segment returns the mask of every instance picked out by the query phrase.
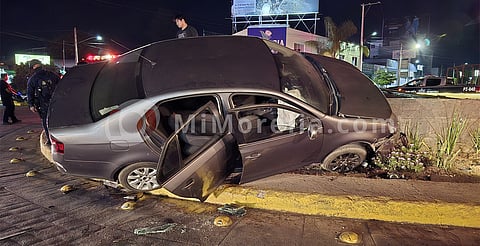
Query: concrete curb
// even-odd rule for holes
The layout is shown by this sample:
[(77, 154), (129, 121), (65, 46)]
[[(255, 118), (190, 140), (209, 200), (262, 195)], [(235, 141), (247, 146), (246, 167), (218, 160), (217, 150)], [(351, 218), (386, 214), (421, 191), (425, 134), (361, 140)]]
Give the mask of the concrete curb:
[[(426, 201), (405, 201), (382, 196), (372, 197), (349, 195), (327, 195), (313, 192), (309, 193), (286, 191), (270, 189), (259, 189), (255, 187), (229, 186), (220, 186), (205, 202), (219, 205), (232, 204), (249, 208), (253, 208), (310, 215), (317, 215), (355, 219), (374, 220), (393, 222), (427, 224), (480, 228), (480, 204), (454, 203), (439, 201), (430, 202)], [(41, 134), (40, 140), (41, 152), (49, 161), (53, 162), (49, 146), (42, 145), (45, 134)], [(163, 189), (159, 189), (150, 193), (155, 195), (159, 195), (183, 199)]]
[(217, 204), (233, 203), (239, 205), (254, 208), (290, 212), (309, 215), (318, 215), (358, 219), (371, 219), (384, 221), (457, 226), (480, 228), (480, 205), (439, 202), (427, 202), (401, 201), (386, 197), (337, 196), (333, 196), (318, 194), (295, 192), (287, 192), (272, 190), (260, 190), (249, 188), (244, 188), (240, 187), (229, 187), (222, 190), (217, 195), (213, 195), (208, 198), (206, 202)]

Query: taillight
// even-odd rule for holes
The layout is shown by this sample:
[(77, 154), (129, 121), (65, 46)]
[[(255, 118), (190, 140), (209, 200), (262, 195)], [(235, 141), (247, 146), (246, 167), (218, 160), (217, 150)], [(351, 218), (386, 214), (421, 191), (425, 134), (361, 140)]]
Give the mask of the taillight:
[(53, 137), (51, 137), (52, 147), (53, 151), (58, 152), (56, 153), (64, 154), (64, 144)]
[(478, 93), (480, 93), (480, 86), (476, 86), (475, 92)]

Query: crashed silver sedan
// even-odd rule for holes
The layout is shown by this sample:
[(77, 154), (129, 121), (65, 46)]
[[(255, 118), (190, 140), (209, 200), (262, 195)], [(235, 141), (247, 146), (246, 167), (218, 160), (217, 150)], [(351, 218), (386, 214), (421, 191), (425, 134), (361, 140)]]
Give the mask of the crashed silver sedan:
[(67, 73), (58, 85), (52, 99), (48, 118), (54, 162), (59, 170), (68, 174), (104, 179), (120, 183), (126, 190), (147, 191), (163, 187), (176, 195), (203, 200), (227, 179), (243, 183), (317, 163), (327, 170), (343, 172), (351, 171), (388, 144), (397, 132), (397, 120), (384, 96), (371, 81), (351, 65), (342, 61), (317, 55), (300, 53), (272, 42), (252, 37), (226, 36), (214, 36), (162, 41), (150, 44), (131, 51), (111, 61), (77, 66)]

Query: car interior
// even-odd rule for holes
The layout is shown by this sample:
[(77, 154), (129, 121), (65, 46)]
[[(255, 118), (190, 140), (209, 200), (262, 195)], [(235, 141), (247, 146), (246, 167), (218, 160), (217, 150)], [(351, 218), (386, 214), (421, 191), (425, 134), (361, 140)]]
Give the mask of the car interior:
[[(212, 96), (203, 96), (199, 97), (191, 97), (172, 100), (158, 104), (147, 112), (143, 118), (144, 124), (139, 123), (139, 126), (145, 125), (138, 130), (144, 131), (157, 150), (160, 150), (166, 139), (170, 136), (193, 116), (192, 114), (202, 106), (209, 102), (217, 102), (216, 98)], [(179, 138), (183, 155), (186, 158), (194, 153), (212, 139), (212, 136), (220, 134), (220, 129), (217, 129), (217, 121), (211, 111), (206, 110), (196, 116), (179, 134)]]

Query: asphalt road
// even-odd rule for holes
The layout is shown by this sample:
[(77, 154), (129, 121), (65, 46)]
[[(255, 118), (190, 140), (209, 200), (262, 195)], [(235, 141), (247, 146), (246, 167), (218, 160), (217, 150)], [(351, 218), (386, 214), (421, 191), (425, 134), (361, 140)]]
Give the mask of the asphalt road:
[[(232, 226), (220, 227), (214, 224), (215, 219), (222, 214), (216, 210), (221, 205), (181, 200), (145, 194), (138, 200), (131, 210), (124, 210), (120, 207), (128, 200), (124, 199), (127, 194), (119, 190), (105, 187), (101, 182), (61, 174), (40, 153), (39, 134), (41, 129), (38, 117), (27, 112), (25, 108), (19, 108), (17, 114), (23, 121), (19, 124), (0, 127), (0, 245), (346, 245), (338, 238), (345, 232), (355, 232), (359, 240), (358, 245), (480, 245), (480, 229), (465, 227), (403, 223), (394, 223), (368, 219), (364, 220), (280, 212), (264, 209), (247, 208), (247, 212), (243, 217), (230, 216), (233, 222)], [(134, 229), (164, 226), (168, 224), (172, 225), (168, 231), (144, 235), (135, 235)], [(60, 188), (65, 185), (72, 185), (74, 190), (67, 193), (60, 192)], [(26, 177), (26, 173), (33, 170), (37, 174), (32, 177)], [(21, 159), (18, 163), (9, 163), (14, 158)], [(18, 151), (8, 151), (12, 147), (18, 147)], [(355, 233), (346, 238), (355, 239)]]

